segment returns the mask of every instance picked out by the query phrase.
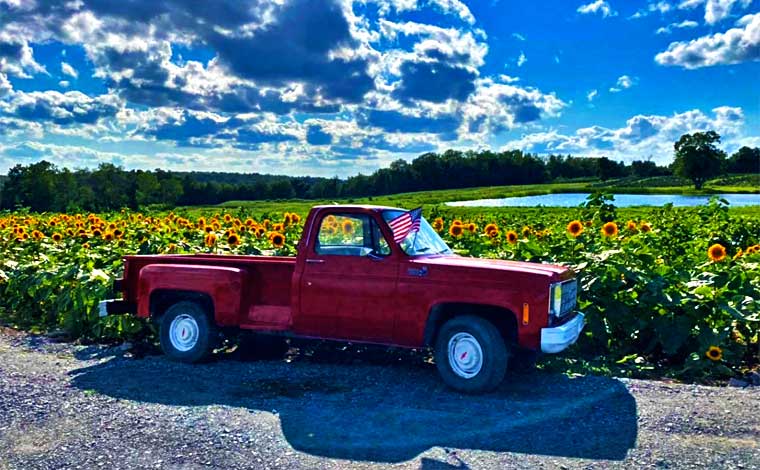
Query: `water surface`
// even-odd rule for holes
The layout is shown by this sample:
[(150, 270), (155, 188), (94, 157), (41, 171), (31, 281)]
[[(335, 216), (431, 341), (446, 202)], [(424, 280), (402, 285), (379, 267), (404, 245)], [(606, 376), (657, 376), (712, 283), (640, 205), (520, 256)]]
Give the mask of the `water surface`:
[[(720, 194), (714, 195), (640, 194), (615, 194), (614, 205), (618, 207), (643, 206), (661, 206), (671, 202), (674, 206), (690, 207), (706, 204), (712, 196), (718, 196), (728, 201), (731, 206), (741, 206), (760, 205), (760, 194)], [(490, 199), (484, 199), (463, 201), (447, 202), (445, 205), (467, 207), (530, 207), (537, 206), (560, 207), (574, 207), (586, 202), (589, 193), (557, 193), (544, 195)]]

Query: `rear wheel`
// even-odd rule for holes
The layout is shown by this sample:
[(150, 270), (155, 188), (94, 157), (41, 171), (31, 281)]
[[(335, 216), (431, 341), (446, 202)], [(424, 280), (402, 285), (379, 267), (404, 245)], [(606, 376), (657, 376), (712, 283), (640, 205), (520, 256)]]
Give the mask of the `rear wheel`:
[(452, 388), (465, 393), (480, 393), (493, 390), (502, 382), (506, 372), (508, 357), (507, 346), (497, 328), (491, 322), (479, 317), (466, 315), (452, 318), (442, 326), (437, 337), (435, 349), (435, 362), (443, 381)]
[(160, 339), (161, 347), (165, 354), (173, 360), (189, 363), (199, 362), (208, 357), (213, 350), (218, 334), (216, 327), (211, 320), (204, 309), (199, 304), (189, 301), (181, 301), (169, 307), (161, 319), (160, 330)]

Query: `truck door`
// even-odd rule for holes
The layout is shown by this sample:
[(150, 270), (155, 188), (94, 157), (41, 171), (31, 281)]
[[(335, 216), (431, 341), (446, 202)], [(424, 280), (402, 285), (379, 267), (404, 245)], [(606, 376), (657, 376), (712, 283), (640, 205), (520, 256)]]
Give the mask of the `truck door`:
[(366, 213), (335, 212), (325, 213), (317, 223), (319, 229), (315, 240), (306, 249), (306, 259), (300, 287), (300, 314), (295, 318), (294, 327), (296, 333), (313, 336), (383, 342), (391, 342), (393, 337), (395, 293), (397, 274), (397, 261), (391, 254), (390, 245), (383, 235), (374, 216)]

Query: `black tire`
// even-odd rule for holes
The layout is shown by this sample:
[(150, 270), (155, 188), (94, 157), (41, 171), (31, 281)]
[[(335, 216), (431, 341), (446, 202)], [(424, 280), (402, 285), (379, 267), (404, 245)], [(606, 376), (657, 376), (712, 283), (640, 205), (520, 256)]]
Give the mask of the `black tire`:
[[(490, 322), (480, 317), (469, 315), (464, 315), (452, 318), (442, 325), (438, 333), (435, 348), (435, 360), (437, 368), (444, 382), (453, 389), (466, 393), (481, 393), (494, 390), (503, 381), (507, 368), (509, 354), (506, 343), (497, 328)], [(482, 360), (480, 369), (471, 377), (465, 377), (457, 373), (449, 360), (449, 341), (460, 332), (475, 339), (482, 352)]]
[(290, 347), (285, 337), (273, 335), (259, 334), (252, 334), (241, 334), (236, 351), (238, 357), (243, 360), (274, 360), (283, 358), (288, 351)]
[[(163, 351), (171, 360), (187, 363), (195, 363), (207, 359), (216, 346), (219, 336), (217, 328), (204, 308), (197, 303), (190, 301), (181, 301), (169, 307), (161, 319), (160, 326), (160, 343)], [(197, 341), (186, 343), (187, 349), (177, 347), (172, 341), (171, 332), (173, 322), (182, 316), (174, 328), (181, 328), (182, 322), (189, 326), (188, 330), (192, 330), (193, 321), (197, 329)], [(184, 328), (179, 334), (180, 338), (185, 334)], [(175, 342), (180, 343), (175, 335)]]

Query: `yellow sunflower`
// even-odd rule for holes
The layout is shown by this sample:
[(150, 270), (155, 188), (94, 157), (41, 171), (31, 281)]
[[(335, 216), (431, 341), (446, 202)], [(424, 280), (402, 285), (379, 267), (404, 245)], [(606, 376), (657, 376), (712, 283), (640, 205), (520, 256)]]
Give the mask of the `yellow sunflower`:
[(342, 226), (342, 230), (345, 235), (351, 235), (353, 234), (355, 230), (354, 225), (351, 220), (348, 220), (348, 219), (343, 221)]
[(513, 244), (517, 243), (518, 239), (518, 235), (515, 231), (509, 230), (506, 234), (507, 241), (511, 244)]
[(205, 237), (204, 242), (207, 247), (211, 247), (215, 245), (217, 240), (216, 234), (212, 233), (208, 233)]
[(467, 230), (471, 233), (476, 233), (477, 231), (477, 225), (474, 223), (470, 223), (466, 225)]
[(640, 225), (640, 230), (645, 233), (651, 232), (652, 229), (650, 224), (646, 222), (641, 222)]
[(636, 233), (638, 230), (636, 222), (632, 220), (628, 220), (626, 223), (626, 229), (631, 232)]
[(614, 222), (608, 222), (603, 225), (603, 226), (601, 230), (602, 235), (608, 237), (612, 237), (617, 236), (618, 232), (618, 227), (616, 223)]
[(239, 236), (235, 233), (231, 233), (227, 238), (227, 241), (230, 246), (236, 246), (240, 244), (241, 240)]
[(726, 258), (726, 249), (721, 244), (717, 243), (712, 245), (708, 249), (707, 253), (710, 260), (714, 262), (719, 262)]
[(444, 225), (444, 220), (440, 217), (438, 217), (433, 221), (432, 226), (435, 230), (439, 232), (443, 229)]
[(461, 224), (452, 224), (449, 230), (449, 234), (454, 237), (458, 237), (462, 235), (464, 228)]
[(572, 236), (577, 237), (583, 232), (584, 228), (583, 229), (583, 224), (578, 220), (572, 220), (567, 226), (567, 232), (571, 234)]
[(722, 354), (723, 352), (721, 348), (717, 346), (711, 345), (707, 350), (705, 354), (710, 360), (715, 361), (720, 361), (722, 358)]
[(51, 237), (53, 241), (58, 242), (60, 242), (63, 238), (63, 236), (59, 233), (54, 233)]
[(269, 239), (274, 248), (281, 248), (284, 246), (285, 242), (285, 237), (283, 234), (276, 232), (271, 232), (269, 235)]

